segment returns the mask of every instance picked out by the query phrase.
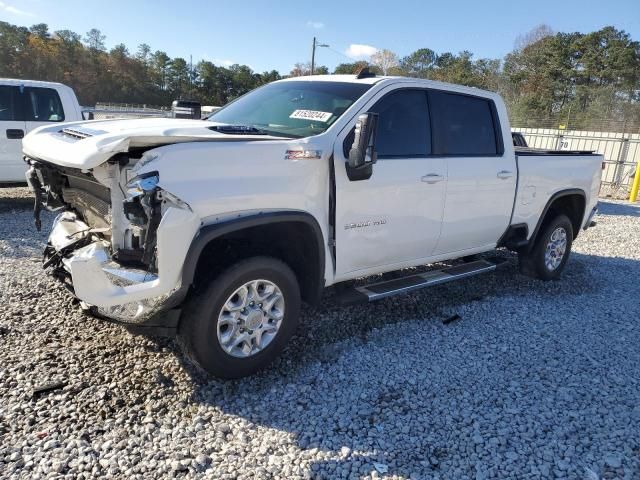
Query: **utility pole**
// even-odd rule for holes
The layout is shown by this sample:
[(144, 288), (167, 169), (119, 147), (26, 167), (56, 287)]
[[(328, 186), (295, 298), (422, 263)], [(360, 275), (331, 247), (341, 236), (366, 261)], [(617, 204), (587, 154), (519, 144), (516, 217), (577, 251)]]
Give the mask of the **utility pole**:
[(314, 35), (313, 40), (312, 50), (311, 65), (311, 69), (310, 74), (314, 76), (315, 64), (315, 53), (316, 47), (329, 47), (329, 45), (328, 44), (324, 44), (318, 43), (316, 38)]
[(189, 95), (191, 96), (192, 85), (193, 71), (193, 62), (192, 55), (190, 55), (189, 74)]

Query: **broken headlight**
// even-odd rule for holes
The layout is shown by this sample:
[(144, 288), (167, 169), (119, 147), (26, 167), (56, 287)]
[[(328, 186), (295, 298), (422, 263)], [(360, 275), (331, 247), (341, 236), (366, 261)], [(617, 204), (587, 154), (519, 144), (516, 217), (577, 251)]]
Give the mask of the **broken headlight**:
[(137, 176), (126, 184), (127, 192), (127, 200), (128, 200), (152, 191), (156, 188), (159, 181), (159, 176), (158, 172), (149, 172), (144, 174)]
[(151, 267), (153, 263), (156, 240), (156, 233), (161, 217), (161, 202), (158, 185), (159, 179), (158, 172), (150, 172), (137, 176), (126, 184), (126, 197), (123, 202), (123, 212), (131, 226), (125, 230), (126, 239), (125, 248), (118, 249), (117, 258), (122, 263), (137, 263)]
[(159, 176), (157, 172), (150, 172), (134, 178), (126, 184), (126, 197), (123, 204), (125, 217), (134, 225), (139, 226), (145, 226), (149, 220), (153, 202), (153, 194), (157, 187), (159, 180)]

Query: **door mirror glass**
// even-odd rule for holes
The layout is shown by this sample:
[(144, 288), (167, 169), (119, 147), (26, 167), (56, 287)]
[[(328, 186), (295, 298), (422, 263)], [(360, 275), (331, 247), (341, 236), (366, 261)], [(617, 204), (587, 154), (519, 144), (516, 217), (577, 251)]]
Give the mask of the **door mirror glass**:
[(375, 146), (378, 117), (378, 113), (369, 112), (359, 115), (355, 128), (354, 140), (350, 150), (348, 164), (351, 169), (358, 169), (372, 164), (376, 162), (376, 155)]

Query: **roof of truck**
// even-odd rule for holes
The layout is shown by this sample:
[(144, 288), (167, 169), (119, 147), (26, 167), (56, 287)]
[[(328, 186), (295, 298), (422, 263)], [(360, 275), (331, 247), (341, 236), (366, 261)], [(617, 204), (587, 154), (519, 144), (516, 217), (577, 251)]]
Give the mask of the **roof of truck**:
[(372, 76), (358, 79), (355, 74), (335, 74), (331, 75), (313, 75), (290, 77), (279, 81), (319, 81), (340, 82), (344, 82), (366, 84), (373, 84), (385, 79), (394, 78), (386, 76)]
[(55, 87), (53, 86), (61, 87), (70, 88), (62, 83), (56, 82), (52, 82), (36, 80), (22, 79), (18, 79), (0, 78), (0, 84), (9, 85), (21, 85), (32, 86)]
[(487, 90), (456, 84), (412, 77), (396, 76), (382, 76), (375, 75), (359, 78), (354, 74), (350, 75), (346, 74), (332, 74), (328, 75), (314, 75), (291, 77), (280, 80), (277, 82), (304, 81), (343, 82), (365, 84), (374, 84), (382, 82), (386, 83), (403, 82), (414, 83), (423, 87), (455, 91), (472, 95), (478, 95), (488, 97), (498, 97), (497, 93)]

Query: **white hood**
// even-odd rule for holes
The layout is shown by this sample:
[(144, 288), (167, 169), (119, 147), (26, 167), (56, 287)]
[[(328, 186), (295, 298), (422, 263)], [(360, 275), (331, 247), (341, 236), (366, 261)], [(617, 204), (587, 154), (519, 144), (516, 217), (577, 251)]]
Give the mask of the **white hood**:
[(29, 133), (23, 140), (23, 154), (35, 159), (47, 161), (61, 166), (84, 169), (91, 169), (105, 162), (116, 153), (127, 152), (130, 148), (141, 147), (150, 147), (183, 142), (212, 141), (260, 141), (282, 138), (265, 135), (227, 134), (214, 131), (209, 129), (217, 123), (198, 120), (160, 118), (147, 119), (86, 121), (51, 125), (38, 128)]

